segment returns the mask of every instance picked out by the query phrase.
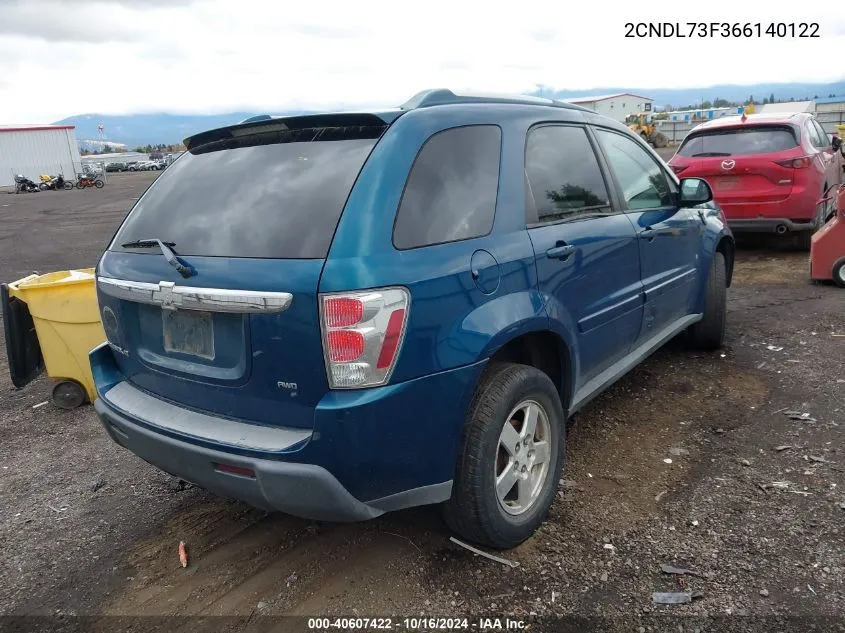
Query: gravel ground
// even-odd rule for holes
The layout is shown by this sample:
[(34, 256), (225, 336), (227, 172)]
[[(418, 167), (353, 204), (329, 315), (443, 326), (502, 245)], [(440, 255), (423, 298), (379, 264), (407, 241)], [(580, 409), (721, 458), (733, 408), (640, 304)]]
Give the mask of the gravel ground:
[[(242, 616), (240, 620), (214, 620), (215, 631), (250, 624), (250, 630), (284, 630), (275, 615), (507, 615), (519, 618), (565, 616), (581, 630), (649, 631), (709, 625), (701, 630), (826, 630), (832, 630), (845, 608), (845, 489), (843, 440), (845, 399), (843, 290), (808, 282), (807, 255), (773, 243), (743, 244), (729, 296), (728, 342), (722, 351), (702, 355), (670, 343), (579, 414), (569, 428), (566, 469), (550, 517), (535, 537), (502, 556), (520, 564), (514, 568), (484, 559), (452, 544), (436, 510), (424, 507), (353, 525), (317, 525), (282, 515), (270, 515), (184, 485), (114, 445), (100, 428), (90, 406), (69, 413), (37, 404), (48, 399), (50, 384), (44, 378), (20, 391), (12, 389), (6, 365), (0, 366), (0, 614), (97, 616), (104, 631), (115, 627), (105, 616)], [(31, 272), (92, 265), (131, 203), (156, 174), (113, 175), (105, 189), (0, 197), (0, 270), (7, 281)], [(651, 593), (677, 591), (681, 583), (702, 595), (688, 605), (654, 605)], [(191, 561), (187, 569), (180, 567), (176, 551), (179, 540), (187, 543)], [(663, 564), (695, 571), (681, 577), (660, 571)], [(170, 618), (166, 630), (200, 622)]]

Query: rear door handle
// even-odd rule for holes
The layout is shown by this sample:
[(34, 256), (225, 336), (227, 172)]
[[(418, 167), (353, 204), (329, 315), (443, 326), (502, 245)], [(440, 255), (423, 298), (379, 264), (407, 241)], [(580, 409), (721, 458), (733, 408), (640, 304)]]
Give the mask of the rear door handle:
[(653, 240), (656, 236), (663, 235), (672, 235), (679, 236), (681, 233), (679, 229), (673, 228), (652, 229), (651, 227), (648, 227), (639, 233), (639, 237), (642, 239)]
[(551, 248), (546, 251), (546, 256), (550, 259), (566, 260), (576, 249), (576, 247), (572, 245), (568, 245), (561, 242), (558, 242), (556, 246)]

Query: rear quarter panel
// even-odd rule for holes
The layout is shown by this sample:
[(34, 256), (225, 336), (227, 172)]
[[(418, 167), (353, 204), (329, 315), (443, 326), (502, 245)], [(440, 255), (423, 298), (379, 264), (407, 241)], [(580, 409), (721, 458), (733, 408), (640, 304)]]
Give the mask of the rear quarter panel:
[[(486, 359), (510, 340), (530, 331), (549, 330), (558, 334), (570, 351), (573, 384), (578, 374), (578, 354), (572, 336), (576, 324), (564, 305), (550, 320), (545, 297), (538, 292), (534, 251), (525, 228), (524, 137), (529, 125), (544, 121), (585, 121), (585, 114), (568, 112), (543, 118), (510, 107), (459, 108), (440, 106), (427, 112), (412, 111), (397, 119), (375, 148), (358, 178), (339, 223), (320, 281), (320, 293), (402, 285), (411, 291), (409, 321), (402, 349), (389, 385), (375, 389), (328, 392), (318, 407), (315, 428), (317, 436), (327, 441), (315, 441), (304, 451), (325, 451), (334, 462), (344, 464), (338, 474), (358, 498), (371, 499), (405, 489), (439, 483), (452, 477), (468, 406)], [(469, 124), (497, 124), (502, 130), (502, 153), (495, 221), (491, 235), (475, 239), (401, 251), (392, 246), (394, 220), (411, 166), (425, 141), (437, 131)], [(469, 263), (475, 249), (485, 249), (496, 258), (500, 281), (494, 293), (484, 294), (474, 284)], [(708, 216), (708, 228), (697, 254), (703, 281), (720, 236), (728, 231), (715, 216)], [(383, 466), (385, 453), (390, 455), (390, 481), (365, 476)], [(364, 406), (367, 414), (348, 420), (346, 412)]]
[[(482, 108), (438, 107), (427, 112), (412, 111), (397, 120), (373, 151), (349, 199), (339, 225), (319, 287), (322, 293), (401, 284), (411, 290), (409, 321), (398, 363), (390, 381), (394, 383), (476, 362), (488, 357), (506, 342), (526, 331), (550, 329), (543, 298), (537, 291), (533, 249), (525, 227), (524, 148), (525, 129), (537, 118), (528, 116), (517, 107), (486, 106)], [(407, 250), (397, 250), (392, 243), (394, 219), (410, 169), (425, 140), (440, 130), (472, 124), (496, 124), (502, 129), (502, 153), (495, 220), (492, 232), (486, 237)], [(470, 258), (477, 249), (485, 249), (497, 259), (500, 282), (494, 293), (485, 295), (476, 287), (470, 271)]]

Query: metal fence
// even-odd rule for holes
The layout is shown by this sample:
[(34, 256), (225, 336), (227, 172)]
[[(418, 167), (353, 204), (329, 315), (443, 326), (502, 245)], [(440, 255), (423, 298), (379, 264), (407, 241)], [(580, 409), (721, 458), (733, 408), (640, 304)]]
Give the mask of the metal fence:
[(837, 125), (845, 125), (845, 111), (830, 111), (828, 112), (816, 112), (815, 117), (827, 133), (830, 134), (837, 133)]
[[(679, 144), (683, 139), (695, 126), (699, 125), (702, 121), (693, 122), (679, 121), (657, 120), (658, 130), (665, 135), (671, 144)], [(837, 125), (845, 125), (845, 112), (816, 112), (814, 115), (825, 131), (829, 134), (838, 133)]]
[(95, 175), (106, 183), (108, 182), (108, 173), (106, 169), (106, 162), (99, 162), (83, 161), (80, 173)]

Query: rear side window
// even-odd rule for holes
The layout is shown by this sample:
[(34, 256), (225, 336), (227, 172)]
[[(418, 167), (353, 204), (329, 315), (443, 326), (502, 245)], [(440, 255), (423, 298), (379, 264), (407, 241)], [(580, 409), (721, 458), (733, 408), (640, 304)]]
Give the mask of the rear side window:
[(407, 249), (474, 238), (486, 235), (492, 230), (498, 189), (501, 146), (501, 129), (496, 125), (475, 125), (441, 131), (427, 140), (420, 151), (411, 169), (398, 211), (393, 234), (393, 243), (397, 249)]
[(827, 147), (829, 144), (827, 140), (827, 135), (812, 119), (808, 120), (806, 125), (810, 141), (814, 147), (822, 149)]
[(798, 141), (792, 128), (788, 126), (758, 126), (738, 129), (718, 130), (696, 133), (690, 136), (685, 140), (678, 153), (683, 156), (692, 157), (709, 157), (759, 154), (783, 151), (797, 147)]
[(811, 119), (811, 124), (814, 126), (818, 133), (822, 144), (818, 147), (823, 148), (827, 148), (831, 143), (830, 139), (827, 133), (818, 121), (814, 119)]
[(183, 255), (254, 258), (304, 259), (325, 257), (343, 208), (356, 178), (382, 130), (374, 127), (309, 129), (249, 136), (201, 146), (186, 152), (165, 171), (135, 205), (113, 241), (111, 250), (131, 250), (120, 244), (152, 238), (175, 243), (174, 250)]
[(805, 125), (805, 129), (809, 140), (812, 145), (817, 148), (824, 147), (823, 141), (817, 130), (813, 125), (812, 121), (808, 120)]
[[(527, 180), (540, 223), (549, 223), (567, 219), (586, 212), (609, 211), (610, 204), (606, 185), (595, 153), (583, 128), (567, 126), (543, 126), (530, 131), (527, 139), (525, 160)], [(535, 221), (529, 214), (527, 220), (530, 225)]]

